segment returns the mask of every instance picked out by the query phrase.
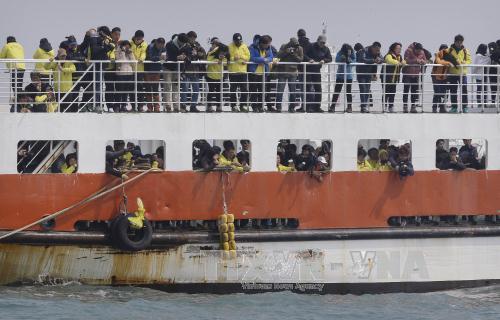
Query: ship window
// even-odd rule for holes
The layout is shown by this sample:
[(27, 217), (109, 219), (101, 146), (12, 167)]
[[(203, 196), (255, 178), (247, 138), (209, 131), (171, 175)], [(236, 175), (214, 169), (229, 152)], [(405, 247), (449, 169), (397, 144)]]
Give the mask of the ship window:
[[(358, 141), (356, 163), (358, 171), (392, 171), (395, 167), (400, 168), (399, 164), (403, 163), (407, 165), (411, 165), (412, 155), (411, 141), (403, 139), (362, 139)], [(413, 168), (412, 164), (410, 167)]]
[(458, 171), (467, 169), (472, 170), (481, 170), (486, 169), (487, 159), (487, 141), (483, 139), (438, 139), (436, 142), (436, 155), (435, 164), (437, 169), (444, 170), (458, 170)]
[(52, 173), (64, 173), (68, 174), (78, 172), (78, 142), (71, 140), (25, 140), (18, 142), (17, 149), (17, 169), (19, 173), (27, 174)]
[(139, 171), (154, 168), (161, 170), (165, 168), (164, 160), (165, 158), (165, 143), (161, 140), (113, 140), (107, 142), (105, 155), (106, 167), (106, 172), (116, 176), (120, 176), (129, 171)]
[(229, 171), (246, 172), (250, 171), (251, 163), (251, 144), (250, 140), (243, 139), (239, 140), (235, 139), (229, 140), (205, 140), (202, 139), (193, 141), (192, 148), (192, 162), (193, 170), (198, 171)]
[(276, 165), (277, 170), (281, 172), (310, 171), (330, 171), (332, 167), (331, 161), (332, 157), (332, 141), (319, 139), (315, 140), (307, 139), (280, 139), (277, 144)]

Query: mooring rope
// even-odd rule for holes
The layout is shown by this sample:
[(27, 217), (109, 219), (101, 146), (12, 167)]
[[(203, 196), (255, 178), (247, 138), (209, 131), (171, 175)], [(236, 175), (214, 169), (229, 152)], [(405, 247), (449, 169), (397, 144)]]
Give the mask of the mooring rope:
[(150, 172), (159, 169), (151, 168), (130, 179), (121, 183), (118, 185), (109, 189), (103, 191), (106, 187), (100, 189), (100, 190), (75, 204), (44, 217), (36, 221), (17, 229), (11, 231), (5, 234), (0, 236), (0, 240), (7, 238), (20, 232), (39, 224), (57, 217), (77, 207), (88, 203), (92, 201), (100, 198), (136, 180)]

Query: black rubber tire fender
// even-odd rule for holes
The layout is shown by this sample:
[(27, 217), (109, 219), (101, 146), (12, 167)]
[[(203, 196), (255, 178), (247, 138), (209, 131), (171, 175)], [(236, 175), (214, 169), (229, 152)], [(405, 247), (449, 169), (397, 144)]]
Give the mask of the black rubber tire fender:
[(140, 229), (141, 234), (139, 239), (129, 239), (128, 233), (130, 225), (127, 217), (135, 216), (132, 214), (128, 214), (126, 215), (121, 215), (116, 218), (116, 220), (112, 226), (112, 239), (113, 243), (117, 248), (128, 251), (138, 251), (146, 249), (150, 247), (152, 240), (153, 231), (151, 223), (146, 219), (144, 220), (144, 224), (142, 229)]

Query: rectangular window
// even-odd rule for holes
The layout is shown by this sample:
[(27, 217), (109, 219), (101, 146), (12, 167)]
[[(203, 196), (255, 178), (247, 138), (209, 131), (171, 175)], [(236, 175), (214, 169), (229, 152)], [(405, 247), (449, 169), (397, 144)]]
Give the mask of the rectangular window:
[(193, 170), (198, 171), (229, 171), (246, 172), (250, 171), (251, 165), (251, 142), (245, 139), (239, 140), (234, 139), (230, 140), (203, 140), (201, 139), (193, 141), (192, 148), (193, 160)]
[(125, 173), (129, 171), (136, 171), (147, 170), (153, 168), (163, 170), (165, 167), (164, 161), (165, 157), (165, 143), (161, 140), (132, 140), (118, 140), (108, 141), (105, 154), (106, 168), (107, 173), (120, 177)]
[(486, 169), (487, 159), (487, 141), (484, 139), (438, 139), (436, 142), (436, 168), (443, 170), (458, 170), (458, 171), (467, 169), (474, 170), (482, 170)]
[(78, 172), (78, 144), (76, 141), (68, 140), (27, 140), (18, 142), (17, 151), (17, 171), (24, 174), (31, 173), (39, 174), (40, 173), (62, 173), (69, 174)]
[(357, 167), (358, 171), (389, 171), (398, 170), (400, 174), (404, 176), (413, 174), (412, 155), (411, 141), (403, 139), (362, 139), (358, 141), (357, 154)]
[(290, 139), (282, 139), (278, 141), (277, 149), (276, 162), (277, 170), (281, 172), (310, 171), (330, 171), (332, 167), (331, 163), (332, 155), (332, 144), (331, 140)]

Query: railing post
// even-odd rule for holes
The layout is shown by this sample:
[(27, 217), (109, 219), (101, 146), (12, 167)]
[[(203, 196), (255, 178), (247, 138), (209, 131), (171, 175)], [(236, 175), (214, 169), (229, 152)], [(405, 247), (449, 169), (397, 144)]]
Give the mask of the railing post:
[(386, 72), (387, 65), (383, 63), (382, 68), (381, 76), (380, 78), (382, 90), (382, 113), (389, 112), (391, 111), (385, 109), (389, 106), (388, 105), (386, 102), (387, 99), (386, 94), (386, 88), (387, 84), (386, 79), (387, 78), (386, 74), (387, 70)]
[[(343, 79), (344, 83), (343, 86), (344, 94), (343, 113), (347, 112), (346, 111), (347, 98), (347, 63), (345, 63), (344, 68), (344, 75)], [(337, 67), (338, 69), (338, 66)], [(351, 89), (352, 91), (352, 88)]]
[[(17, 75), (17, 66), (15, 65), (14, 69), (13, 67), (14, 79), (14, 91), (13, 89), (14, 95), (14, 109), (17, 114), (18, 101), (17, 96), (18, 96), (17, 93), (18, 88), (17, 85), (18, 78)], [(12, 76), (12, 71), (11, 74)], [(12, 80), (12, 77), (11, 78)]]
[(58, 87), (57, 94), (58, 108), (58, 112), (61, 112), (61, 102), (62, 104), (61, 98), (61, 94), (60, 96), (61, 90), (61, 76), (60, 65), (58, 62), (58, 70), (57, 68), (58, 76)]
[(307, 70), (307, 64), (305, 63), (302, 65), (304, 66), (303, 71), (303, 97), (302, 102), (303, 106), (302, 107), (306, 113), (307, 109), (307, 73), (306, 68)]
[[(135, 63), (134, 82), (134, 100), (135, 100), (133, 104), (135, 107), (134, 109), (138, 111), (138, 62), (136, 59)], [(131, 105), (132, 107), (132, 103), (131, 101)]]
[(420, 93), (419, 91), (420, 97), (420, 104), (422, 113), (424, 113), (424, 81), (423, 76), (424, 78), (424, 72), (425, 68), (424, 66), (420, 66), (419, 83), (419, 87)]
[[(327, 95), (327, 112), (329, 108), (329, 104), (331, 103), (331, 65), (329, 62), (327, 65), (327, 70), (328, 74), (327, 79), (328, 90)], [(320, 79), (322, 78), (321, 75), (321, 70), (320, 73)]]
[(99, 108), (100, 108), (102, 112), (104, 112), (103, 105), (104, 99), (103, 101), (104, 91), (103, 82), (104, 77), (103, 72), (103, 66), (102, 62), (99, 62), (100, 67), (99, 74), (100, 72), (99, 90), (100, 104)]
[[(221, 75), (220, 82), (220, 93), (219, 91), (220, 99), (219, 106), (218, 106), (222, 112), (223, 104), (223, 89), (224, 71), (224, 62), (223, 60), (220, 62), (221, 66), (221, 72), (220, 77)], [(209, 107), (208, 104), (209, 103), (207, 100), (207, 107)], [(216, 105), (216, 110), (214, 111), (217, 111), (217, 107)], [(209, 93), (210, 95), (210, 91), (209, 89)], [(208, 96), (207, 99), (208, 101)]]
[[(181, 103), (181, 74), (180, 69), (181, 61), (177, 61), (177, 92), (175, 93), (177, 97), (177, 108), (179, 111), (180, 113)], [(172, 99), (173, 100), (174, 100), (173, 96)]]
[(96, 79), (96, 66), (95, 62), (92, 63), (93, 67), (93, 85), (92, 83), (93, 89), (93, 112), (96, 112)]
[(266, 71), (265, 64), (264, 64), (262, 76), (262, 86), (261, 101), (261, 105), (262, 111), (264, 111), (264, 107), (266, 98), (266, 77)]
[(459, 90), (457, 90), (457, 92), (459, 95), (459, 97), (457, 97), (457, 101), (459, 101), (459, 112), (463, 112), (463, 104), (462, 96), (463, 92), (462, 87), (463, 80), (462, 82), (463, 72), (463, 68), (464, 67), (460, 68), (459, 83)]

